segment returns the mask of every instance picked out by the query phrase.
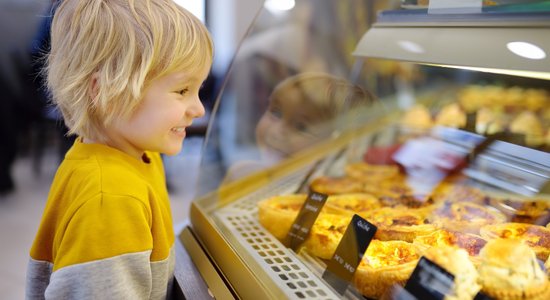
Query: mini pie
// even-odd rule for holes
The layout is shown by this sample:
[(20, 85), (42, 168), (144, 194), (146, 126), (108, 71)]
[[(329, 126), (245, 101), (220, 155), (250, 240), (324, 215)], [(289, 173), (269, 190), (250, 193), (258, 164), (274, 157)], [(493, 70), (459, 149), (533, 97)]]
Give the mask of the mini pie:
[(491, 200), (491, 204), (508, 216), (511, 222), (527, 223), (543, 225), (550, 220), (550, 201), (546, 199), (516, 199), (508, 197), (506, 198), (495, 198)]
[(320, 214), (316, 221), (312, 227), (309, 236), (303, 244), (302, 247), (304, 247), (313, 255), (323, 259), (331, 259), (337, 247), (351, 220), (352, 216), (350, 215), (324, 214)]
[(260, 224), (276, 237), (277, 239), (282, 240), (286, 237), (307, 196), (306, 194), (295, 194), (291, 195), (285, 195), (272, 197), (258, 202), (258, 215)]
[(496, 299), (508, 299), (512, 300), (519, 299), (550, 299), (550, 284), (546, 275), (539, 264), (532, 249), (517, 239), (494, 239), (489, 241), (485, 247), (481, 250), (480, 255), (481, 262), (478, 269), (483, 292), (489, 296)]
[(480, 229), (481, 236), (487, 239), (503, 238), (506, 239), (518, 239), (524, 241), (528, 246), (532, 248), (538, 258), (543, 261), (546, 261), (550, 253), (550, 229), (542, 226), (523, 223), (503, 223), (499, 224), (487, 225)]
[(362, 181), (371, 182), (377, 182), (398, 177), (400, 174), (399, 169), (397, 165), (380, 165), (370, 164), (362, 162), (355, 163), (349, 164), (345, 166), (345, 171), (348, 176)]
[(482, 287), (477, 283), (479, 275), (467, 252), (463, 249), (446, 245), (429, 248), (424, 255), (424, 256), (455, 276), (453, 288), (445, 297), (445, 299), (473, 299)]
[(437, 228), (433, 225), (428, 223), (425, 211), (418, 209), (409, 209), (385, 207), (385, 208), (378, 209), (364, 215), (367, 220), (378, 227), (375, 237), (380, 240), (386, 241), (391, 240), (398, 240), (412, 242), (417, 235), (425, 235), (432, 232)]
[(381, 207), (382, 206), (379, 200), (375, 197), (369, 194), (363, 193), (353, 193), (351, 194), (347, 194), (333, 195), (329, 196), (326, 203), (324, 207), (328, 213), (352, 215), (356, 213), (359, 214), (365, 213)]
[(364, 183), (354, 178), (348, 177), (332, 177), (322, 176), (314, 179), (310, 184), (310, 189), (313, 191), (329, 195), (337, 194), (352, 193), (362, 192), (363, 190)]
[(381, 241), (374, 239), (370, 243), (362, 260), (358, 267), (354, 276), (354, 283), (357, 289), (365, 296), (371, 298), (379, 298), (391, 287), (395, 284), (404, 285), (410, 276), (416, 265), (420, 256), (415, 247), (410, 243), (399, 241)]
[(499, 211), (491, 207), (469, 202), (458, 202), (452, 203), (446, 202), (437, 209), (430, 218), (431, 222), (439, 227), (453, 231), (457, 231), (478, 234), (481, 227), (485, 225), (501, 223), (505, 221), (506, 217)]
[(442, 182), (433, 190), (432, 195), (435, 203), (442, 202), (472, 202), (480, 204), (483, 204), (487, 198), (485, 194), (479, 190), (475, 188), (467, 186), (463, 184), (458, 184), (446, 182)]
[(448, 246), (455, 246), (463, 249), (471, 256), (477, 256), (482, 248), (483, 248), (488, 241), (477, 235), (466, 233), (456, 232), (440, 229), (426, 235), (418, 236), (412, 242), (420, 249), (425, 251), (431, 247)]

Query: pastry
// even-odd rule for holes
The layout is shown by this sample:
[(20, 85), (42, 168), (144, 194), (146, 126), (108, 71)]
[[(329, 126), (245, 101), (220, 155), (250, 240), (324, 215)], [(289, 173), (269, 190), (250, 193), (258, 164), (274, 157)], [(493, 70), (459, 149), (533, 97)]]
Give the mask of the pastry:
[(504, 131), (505, 128), (503, 118), (493, 110), (485, 107), (477, 111), (476, 121), (475, 128), (476, 132), (480, 134), (493, 134)]
[(457, 103), (452, 103), (443, 107), (437, 115), (435, 120), (435, 124), (437, 125), (456, 128), (463, 128), (466, 124), (466, 115), (464, 111), (460, 107)]
[(455, 246), (464, 249), (470, 256), (474, 257), (478, 255), (480, 251), (486, 244), (486, 240), (480, 236), (472, 234), (440, 229), (426, 235), (418, 236), (412, 241), (420, 250), (425, 251), (431, 247), (446, 246)]
[(443, 268), (454, 276), (454, 285), (447, 295), (445, 295), (445, 299), (450, 300), (454, 300), (473, 299), (482, 287), (477, 282), (479, 275), (474, 265), (470, 259), (467, 252), (463, 249), (451, 246), (444, 245), (430, 248), (424, 254), (425, 257)]
[(503, 223), (499, 224), (486, 225), (480, 229), (480, 233), (483, 238), (488, 239), (502, 238), (507, 239), (518, 239), (524, 241), (527, 245), (533, 249), (538, 259), (546, 261), (550, 253), (550, 229), (542, 226), (523, 223)]
[(278, 239), (282, 241), (287, 235), (307, 196), (306, 194), (295, 194), (293, 195), (285, 195), (272, 197), (258, 202), (258, 215), (260, 224)]
[(303, 244), (302, 247), (304, 247), (313, 255), (323, 259), (331, 259), (344, 233), (352, 218), (352, 215), (324, 214), (320, 214), (316, 221), (312, 227), (309, 236)]
[(361, 262), (357, 268), (353, 281), (357, 289), (365, 296), (371, 298), (380, 298), (389, 288), (395, 284), (404, 285), (414, 269), (419, 259), (420, 255), (414, 246), (410, 243), (399, 241), (381, 241), (374, 239), (369, 245)]
[(547, 276), (540, 266), (532, 249), (519, 240), (515, 239), (494, 239), (489, 241), (485, 247), (480, 251), (480, 258), (481, 262), (478, 269), (483, 292), (489, 296), (496, 299), (549, 299), (550, 295), (550, 286)]
[(334, 177), (322, 176), (314, 179), (310, 184), (310, 189), (313, 191), (329, 195), (338, 194), (351, 193), (355, 193), (362, 192), (363, 190), (364, 183), (354, 178), (348, 177)]
[(528, 146), (538, 146), (544, 143), (544, 137), (545, 131), (540, 121), (534, 113), (529, 111), (524, 111), (517, 116), (511, 123), (509, 128), (511, 132), (525, 135), (525, 141)]
[(481, 227), (485, 225), (501, 223), (505, 221), (506, 217), (499, 211), (491, 207), (469, 202), (453, 202), (455, 203), (446, 202), (437, 209), (430, 218), (430, 222), (440, 227), (453, 231), (457, 231), (478, 234)]
[(463, 184), (458, 183), (458, 184), (446, 182), (442, 182), (433, 190), (431, 196), (435, 203), (444, 202), (471, 202), (480, 204), (484, 203), (487, 197), (484, 193), (477, 189), (472, 187), (467, 186)]
[(347, 194), (333, 195), (329, 196), (325, 204), (324, 208), (328, 213), (341, 214), (349, 215), (366, 213), (373, 210), (381, 207), (381, 203), (377, 198), (369, 194), (363, 193), (355, 193), (351, 194)]
[(498, 209), (506, 215), (511, 222), (538, 224), (543, 225), (550, 220), (550, 201), (547, 199), (525, 199), (506, 197), (492, 197), (490, 202), (492, 206)]
[(362, 216), (369, 221), (369, 222), (377, 226), (378, 230), (376, 232), (375, 238), (386, 241), (391, 240), (398, 240), (412, 242), (417, 235), (425, 235), (436, 230), (435, 226), (427, 222), (426, 217), (427, 211), (423, 210), (385, 207), (386, 208), (377, 209)]
[(431, 115), (428, 109), (424, 105), (417, 104), (412, 107), (406, 111), (402, 119), (401, 120), (401, 124), (408, 127), (415, 129), (427, 129), (431, 127), (433, 122)]

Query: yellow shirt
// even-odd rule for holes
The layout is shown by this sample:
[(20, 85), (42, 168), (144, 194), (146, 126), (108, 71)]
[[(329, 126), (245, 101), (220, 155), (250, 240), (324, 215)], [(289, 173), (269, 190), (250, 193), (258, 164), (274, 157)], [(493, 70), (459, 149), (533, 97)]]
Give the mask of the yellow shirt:
[(38, 232), (30, 252), (30, 260), (27, 272), (27, 298), (78, 299), (92, 298), (99, 299), (115, 298), (120, 299), (164, 299), (171, 288), (175, 260), (173, 252), (174, 236), (170, 207), (162, 161), (159, 154), (147, 152), (142, 160), (138, 160), (116, 149), (101, 144), (84, 144), (78, 139), (64, 159), (55, 176)]

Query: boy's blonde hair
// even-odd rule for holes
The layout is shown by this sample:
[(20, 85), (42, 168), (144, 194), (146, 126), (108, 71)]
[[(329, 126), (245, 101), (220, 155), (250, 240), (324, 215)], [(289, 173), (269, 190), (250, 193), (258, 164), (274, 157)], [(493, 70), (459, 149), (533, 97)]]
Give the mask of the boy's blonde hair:
[(212, 61), (213, 49), (211, 38), (205, 26), (193, 15), (170, 0), (64, 0), (56, 11), (53, 19), (51, 33), (51, 51), (47, 59), (47, 83), (54, 102), (60, 109), (71, 134), (75, 134), (97, 140), (102, 140), (102, 134), (104, 128), (118, 118), (128, 117), (140, 103), (144, 91), (153, 80), (176, 71), (195, 72)]

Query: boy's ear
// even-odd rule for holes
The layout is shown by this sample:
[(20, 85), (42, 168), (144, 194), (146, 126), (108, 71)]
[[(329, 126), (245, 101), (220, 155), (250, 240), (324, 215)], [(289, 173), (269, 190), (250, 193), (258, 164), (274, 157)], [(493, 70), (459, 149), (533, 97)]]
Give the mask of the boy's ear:
[(90, 98), (93, 105), (96, 105), (98, 95), (99, 91), (99, 74), (98, 72), (94, 72), (91, 77), (88, 90), (88, 95)]

